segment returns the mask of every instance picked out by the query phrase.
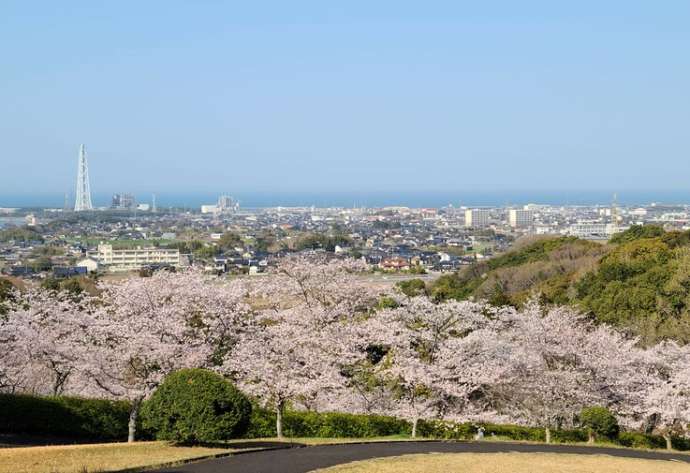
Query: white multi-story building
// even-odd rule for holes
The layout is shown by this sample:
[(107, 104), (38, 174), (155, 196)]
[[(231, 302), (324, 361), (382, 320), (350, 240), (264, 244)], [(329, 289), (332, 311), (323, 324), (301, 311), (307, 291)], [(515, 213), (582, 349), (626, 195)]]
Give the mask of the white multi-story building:
[(615, 234), (626, 230), (628, 227), (616, 225), (612, 223), (588, 222), (582, 221), (570, 226), (567, 232), (570, 235), (585, 239), (607, 239)]
[(114, 249), (112, 245), (104, 244), (100, 244), (96, 252), (89, 255), (97, 261), (99, 265), (103, 266), (110, 271), (121, 271), (138, 270), (147, 265), (165, 265), (179, 267), (181, 263), (179, 249), (167, 249), (152, 247), (141, 247), (125, 249)]
[(512, 227), (526, 227), (531, 226), (533, 222), (534, 214), (532, 210), (518, 209), (509, 209), (509, 225)]
[(485, 227), (489, 225), (490, 219), (490, 211), (487, 209), (467, 209), (465, 212), (465, 227)]

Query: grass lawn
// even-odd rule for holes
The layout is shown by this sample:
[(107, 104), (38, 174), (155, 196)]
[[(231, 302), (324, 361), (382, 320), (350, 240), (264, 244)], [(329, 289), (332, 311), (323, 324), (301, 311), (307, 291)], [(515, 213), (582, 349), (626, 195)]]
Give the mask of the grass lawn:
[[(137, 442), (133, 444), (121, 443), (70, 445), (11, 448), (0, 448), (0, 473), (96, 473), (151, 466), (193, 459), (217, 454), (230, 453), (241, 450), (253, 449), (251, 443), (257, 443), (259, 448), (262, 442), (278, 442), (278, 438), (266, 438), (264, 439), (240, 439), (227, 442), (225, 447), (214, 448), (177, 446), (164, 442)], [(406, 440), (402, 437), (393, 436), (370, 439), (326, 438), (285, 438), (280, 442), (312, 445), (358, 442)]]
[(315, 471), (314, 473), (447, 473), (455, 472), (472, 473), (679, 473), (687, 473), (690, 469), (687, 464), (664, 461), (618, 458), (604, 455), (583, 455), (536, 453), (498, 453), (494, 454), (459, 453), (455, 454), (427, 454), (409, 455), (356, 462)]
[(165, 442), (139, 442), (132, 444), (121, 443), (80, 445), (12, 448), (0, 449), (0, 473), (98, 473), (130, 468), (142, 467), (197, 458), (215, 454), (235, 451), (231, 448), (215, 448), (175, 446)]

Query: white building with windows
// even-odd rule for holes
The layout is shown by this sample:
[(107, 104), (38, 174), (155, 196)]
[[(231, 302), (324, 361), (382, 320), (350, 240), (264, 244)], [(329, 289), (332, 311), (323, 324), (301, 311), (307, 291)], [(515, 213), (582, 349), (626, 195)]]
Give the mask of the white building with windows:
[(100, 266), (104, 266), (107, 270), (112, 272), (123, 271), (138, 270), (145, 266), (152, 265), (159, 265), (179, 267), (181, 262), (179, 249), (169, 249), (153, 247), (141, 247), (122, 249), (114, 249), (112, 245), (104, 244), (100, 244), (96, 252), (88, 255), (97, 261)]
[(582, 221), (571, 225), (568, 229), (567, 234), (578, 237), (578, 238), (600, 240), (608, 239), (615, 234), (626, 230), (630, 227), (625, 226), (615, 225), (611, 223), (591, 222)]
[(476, 227), (476, 228), (489, 226), (490, 220), (490, 211), (487, 209), (467, 209), (465, 212), (465, 227)]
[(532, 210), (520, 209), (509, 209), (509, 225), (514, 228), (521, 227), (528, 227), (532, 225), (534, 217), (534, 213)]

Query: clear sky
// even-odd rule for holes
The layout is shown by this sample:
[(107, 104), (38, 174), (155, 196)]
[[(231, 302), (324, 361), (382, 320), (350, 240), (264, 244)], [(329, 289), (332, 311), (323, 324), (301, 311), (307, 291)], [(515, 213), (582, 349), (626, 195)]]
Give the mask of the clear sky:
[(548, 189), (686, 189), (690, 187), (690, 2), (686, 1), (352, 1), (55, 1), (3, 0), (0, 5), (0, 194), (65, 191), (74, 187), (79, 142), (88, 146), (93, 191), (173, 192), (178, 190), (220, 192), (364, 191)]

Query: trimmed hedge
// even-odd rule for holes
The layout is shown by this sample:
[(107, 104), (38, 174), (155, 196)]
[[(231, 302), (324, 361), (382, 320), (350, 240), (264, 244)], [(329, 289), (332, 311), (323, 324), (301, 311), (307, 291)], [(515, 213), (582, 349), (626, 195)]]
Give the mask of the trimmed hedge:
[[(541, 428), (504, 424), (478, 423), (456, 423), (437, 420), (428, 420), (419, 422), (418, 431), (421, 436), (426, 437), (460, 440), (471, 440), (477, 432), (478, 426), (485, 429), (484, 435), (488, 437), (494, 436), (516, 440), (545, 442), (545, 431)], [(558, 443), (587, 442), (587, 433), (583, 430), (552, 430), (552, 441)]]
[(153, 432), (158, 440), (172, 440), (190, 443), (197, 442), (210, 442), (241, 437), (247, 429), (252, 407), (250, 401), (231, 383), (216, 373), (202, 369), (182, 369), (167, 376), (148, 401), (144, 403), (141, 413), (143, 429)]
[(114, 401), (73, 397), (43, 397), (27, 395), (0, 394), (0, 432), (14, 434), (48, 435), (81, 438), (93, 440), (123, 440), (127, 438), (127, 427), (130, 407), (130, 403), (125, 401)]
[[(320, 413), (304, 411), (286, 411), (283, 416), (283, 432), (286, 437), (319, 437), (342, 438), (367, 438), (397, 435), (409, 435), (411, 431), (410, 422), (392, 417), (376, 415), (359, 415), (340, 413)], [(276, 416), (274, 412), (258, 407), (254, 407), (246, 437), (251, 438), (274, 437), (276, 433)]]
[[(468, 440), (473, 439), (479, 426), (485, 429), (484, 435), (489, 437), (493, 435), (513, 440), (545, 442), (545, 433), (543, 428), (520, 426), (516, 425), (481, 423), (456, 423), (438, 420), (425, 420), (418, 423), (418, 434), (423, 437), (457, 440)], [(666, 449), (665, 441), (662, 436), (645, 434), (637, 432), (620, 432), (618, 436), (608, 440), (626, 447), (652, 449)], [(586, 429), (559, 430), (552, 430), (552, 441), (556, 443), (579, 443), (588, 441), (588, 434)], [(680, 451), (690, 450), (690, 439), (678, 437), (672, 437), (673, 448)]]
[[(662, 436), (645, 434), (637, 432), (620, 432), (616, 442), (623, 446), (635, 448), (654, 449), (666, 449), (666, 444)], [(690, 438), (672, 437), (672, 445), (675, 450), (684, 451), (690, 450)]]
[[(113, 401), (67, 397), (39, 397), (27, 395), (0, 394), (0, 433), (60, 436), (93, 440), (125, 440), (130, 403), (123, 401)], [(411, 431), (410, 422), (396, 418), (376, 415), (358, 415), (335, 413), (320, 413), (301, 411), (289, 411), (284, 414), (284, 434), (289, 437), (301, 437), (366, 438), (388, 436), (409, 436)], [(513, 440), (544, 441), (544, 430), (539, 428), (510, 425), (455, 423), (436, 420), (421, 420), (418, 426), (418, 435), (422, 437), (463, 440), (472, 439), (476, 433), (478, 426), (483, 426), (487, 437), (496, 436)], [(274, 412), (254, 406), (245, 438), (274, 437), (276, 416)], [(612, 441), (626, 447), (653, 449), (665, 449), (665, 441), (661, 436), (632, 432), (622, 432)], [(553, 442), (587, 442), (587, 431), (583, 430), (553, 430), (552, 435)], [(672, 442), (676, 450), (690, 450), (690, 439), (674, 437)], [(150, 437), (156, 432), (149, 432)]]

